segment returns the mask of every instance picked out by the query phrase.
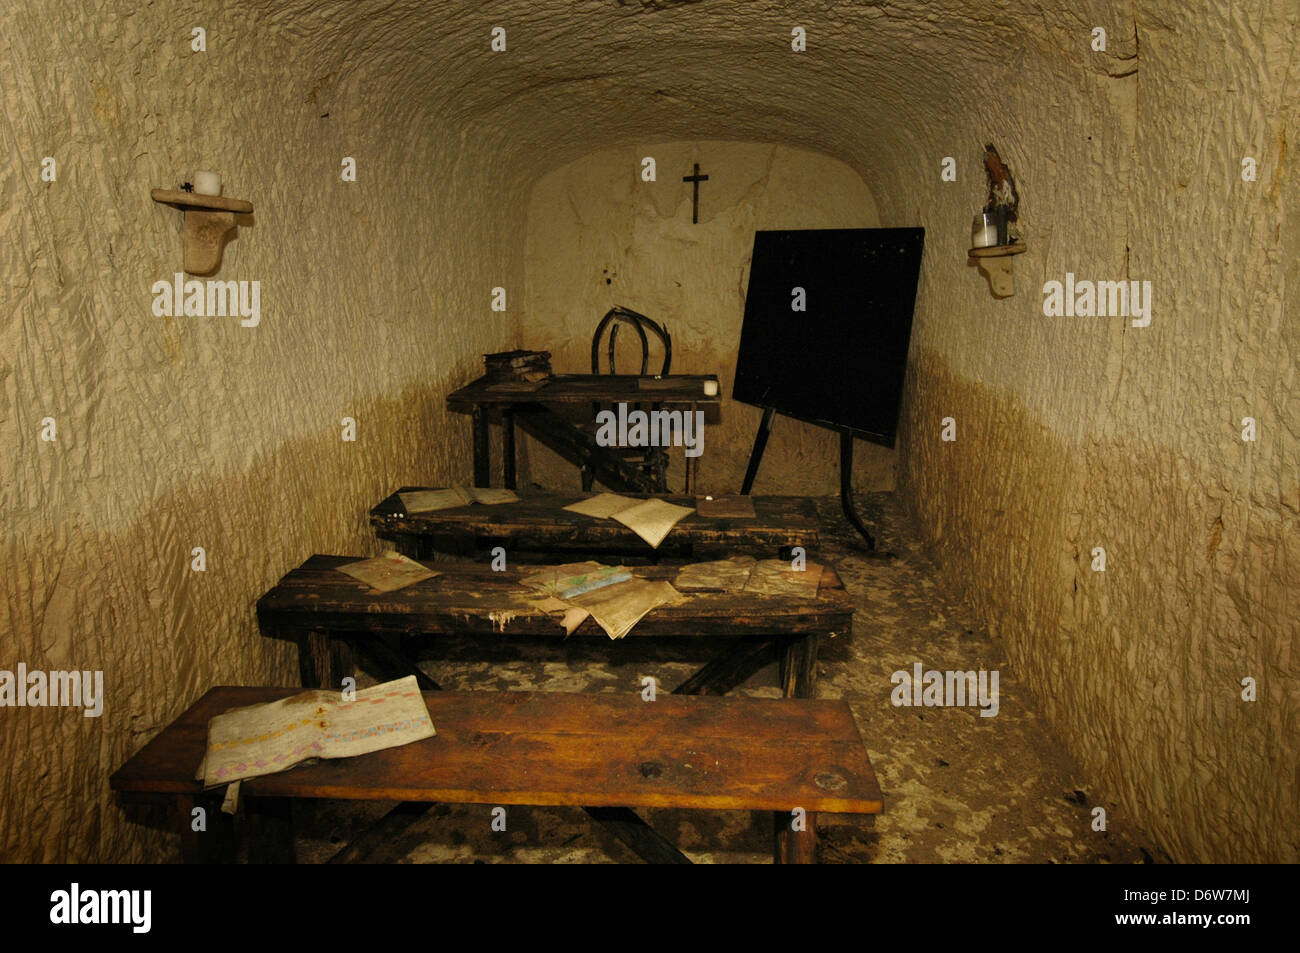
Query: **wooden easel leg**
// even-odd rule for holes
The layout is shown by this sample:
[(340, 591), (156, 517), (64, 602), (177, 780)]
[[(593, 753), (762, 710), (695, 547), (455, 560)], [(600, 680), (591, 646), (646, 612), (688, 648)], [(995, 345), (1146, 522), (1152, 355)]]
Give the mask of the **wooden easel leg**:
[(811, 698), (815, 696), (816, 668), (820, 637), (816, 633), (803, 635), (789, 636), (780, 650), (780, 683), (784, 697)]
[(804, 830), (797, 831), (792, 828), (795, 819), (791, 813), (774, 812), (774, 864), (815, 864), (816, 836), (816, 813), (807, 813), (803, 819)]

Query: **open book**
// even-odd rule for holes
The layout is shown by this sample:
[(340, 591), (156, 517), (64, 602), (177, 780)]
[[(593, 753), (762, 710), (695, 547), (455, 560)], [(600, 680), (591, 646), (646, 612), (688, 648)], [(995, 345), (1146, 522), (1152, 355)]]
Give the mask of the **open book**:
[(487, 504), (498, 504), (518, 501), (519, 497), (513, 490), (456, 486), (452, 488), (414, 491), (397, 494), (408, 515), (470, 505), (474, 503)]
[(656, 549), (677, 523), (694, 512), (692, 508), (672, 504), (660, 499), (637, 500), (606, 492), (564, 507), (565, 510), (598, 518), (612, 518), (626, 526)]
[(282, 771), (308, 760), (350, 757), (399, 746), (434, 736), (436, 732), (414, 675), (357, 691), (348, 701), (340, 691), (310, 690), (279, 701), (233, 709), (209, 720), (207, 749), (197, 774), (207, 789), (225, 783)]

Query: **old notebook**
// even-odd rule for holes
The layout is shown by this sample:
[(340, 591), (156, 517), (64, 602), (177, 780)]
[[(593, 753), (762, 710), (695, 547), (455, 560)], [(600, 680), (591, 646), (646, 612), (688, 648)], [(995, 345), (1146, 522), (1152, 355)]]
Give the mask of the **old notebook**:
[(429, 569), (424, 565), (397, 552), (389, 551), (380, 556), (338, 566), (338, 571), (347, 574), (380, 592), (393, 592), (418, 582), (441, 575), (437, 571)]
[(478, 503), (487, 505), (514, 502), (520, 500), (515, 492), (507, 489), (456, 486), (442, 489), (412, 491), (397, 494), (408, 516)]
[(414, 675), (358, 691), (350, 701), (339, 691), (307, 691), (276, 702), (237, 708), (209, 720), (206, 753), (196, 776), (208, 787), (282, 771), (307, 760), (350, 757), (399, 746), (434, 736), (436, 732)]

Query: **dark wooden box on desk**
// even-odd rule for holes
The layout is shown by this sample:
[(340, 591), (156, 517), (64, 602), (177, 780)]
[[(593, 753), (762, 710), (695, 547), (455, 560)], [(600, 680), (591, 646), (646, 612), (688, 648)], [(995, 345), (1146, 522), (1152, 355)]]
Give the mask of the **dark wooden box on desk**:
[[(656, 551), (625, 526), (613, 519), (599, 519), (562, 509), (585, 498), (588, 494), (524, 493), (519, 503), (479, 504), (408, 515), (397, 495), (429, 488), (405, 486), (370, 510), (371, 523), (378, 537), (392, 541), (400, 552), (418, 560), (438, 552), (461, 554), (500, 545), (509, 551), (559, 555), (612, 553), (666, 558), (717, 557), (745, 554), (769, 559), (792, 547), (802, 546), (811, 559), (819, 543), (819, 524), (813, 499), (793, 496), (752, 496), (755, 517), (702, 517), (696, 512), (678, 523)], [(696, 497), (667, 495), (659, 497), (679, 505), (695, 507)], [(630, 498), (645, 499), (647, 494), (627, 493)]]

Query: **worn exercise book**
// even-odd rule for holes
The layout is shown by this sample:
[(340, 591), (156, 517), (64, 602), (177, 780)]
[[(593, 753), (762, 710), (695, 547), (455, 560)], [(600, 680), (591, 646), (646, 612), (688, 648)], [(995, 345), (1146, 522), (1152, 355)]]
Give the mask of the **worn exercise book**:
[(597, 518), (608, 518), (621, 511), (637, 504), (638, 500), (607, 492), (603, 492), (592, 497), (564, 507), (564, 510)]
[(206, 752), (196, 777), (203, 781), (205, 788), (282, 771), (308, 760), (350, 757), (408, 744), (437, 734), (414, 675), (354, 692), (351, 701), (338, 691), (307, 691), (279, 701), (233, 709), (209, 720)]
[(748, 582), (757, 560), (751, 556), (735, 556), (728, 559), (706, 562), (692, 563), (682, 567), (674, 581), (675, 588), (682, 592), (695, 591), (708, 591), (735, 592), (744, 589)]
[(742, 591), (749, 594), (778, 596), (809, 600), (818, 599), (823, 568), (818, 564), (809, 561), (803, 569), (794, 569), (789, 561), (773, 559), (758, 561)]
[(659, 499), (648, 499), (615, 514), (611, 517), (631, 529), (654, 548), (658, 547), (663, 540), (677, 523), (694, 512), (692, 508), (669, 503)]
[(441, 575), (438, 571), (432, 570), (420, 563), (394, 551), (388, 551), (380, 556), (350, 563), (337, 567), (338, 571), (350, 575), (377, 591), (382, 592), (396, 591), (418, 582)]
[(666, 581), (653, 581), (638, 577), (622, 566), (608, 566), (592, 561), (547, 567), (530, 573), (522, 578), (522, 583), (547, 595), (547, 601), (539, 606), (547, 611), (554, 609), (566, 611), (562, 624), (570, 635), (590, 614), (612, 640), (623, 637), (649, 612), (660, 605), (677, 603), (682, 596)]
[(413, 491), (397, 494), (406, 513), (411, 515), (470, 505), (476, 503), (490, 505), (519, 501), (516, 492), (506, 489), (455, 486), (450, 488), (442, 489)]

